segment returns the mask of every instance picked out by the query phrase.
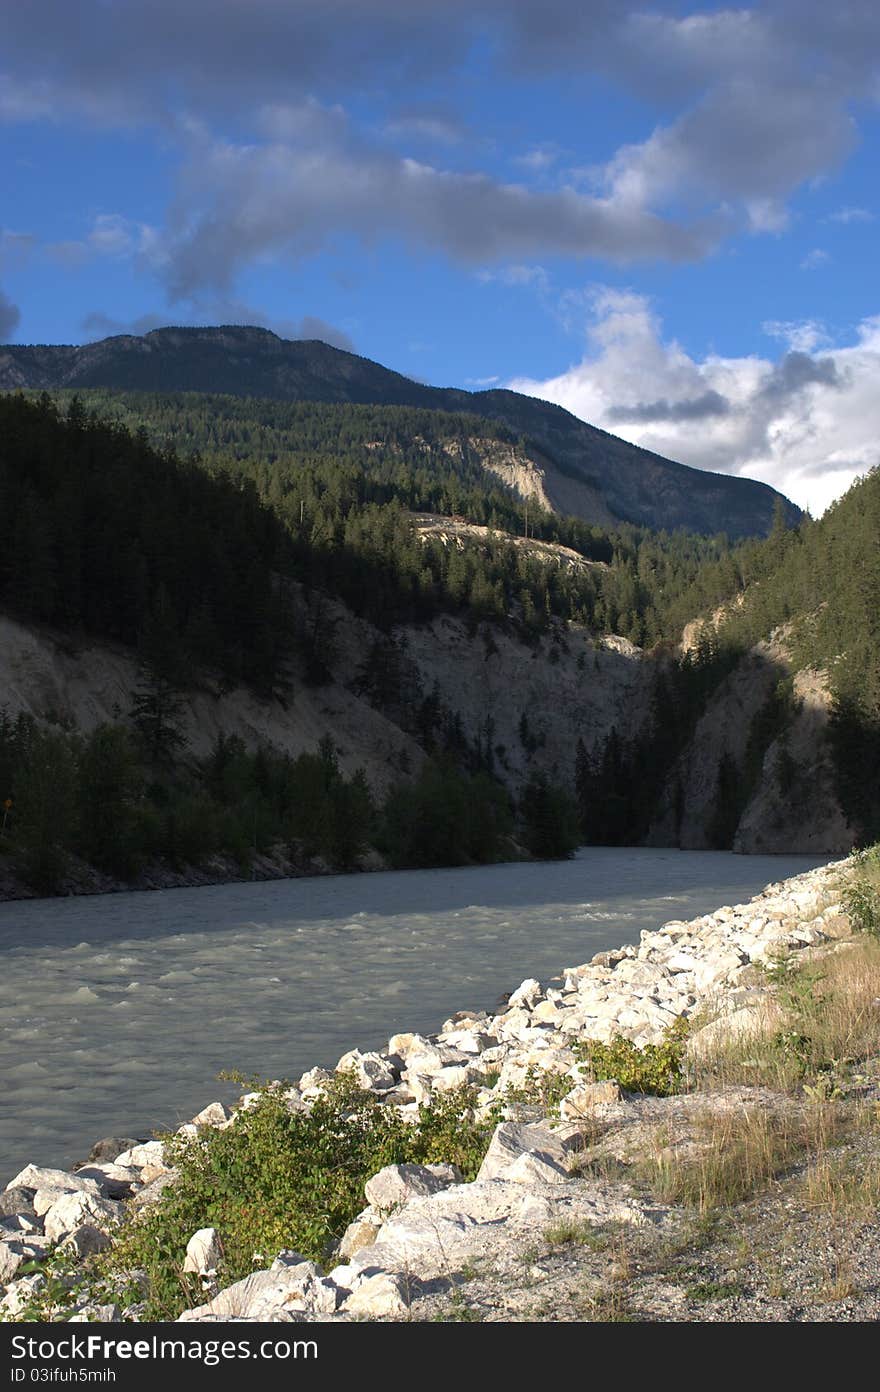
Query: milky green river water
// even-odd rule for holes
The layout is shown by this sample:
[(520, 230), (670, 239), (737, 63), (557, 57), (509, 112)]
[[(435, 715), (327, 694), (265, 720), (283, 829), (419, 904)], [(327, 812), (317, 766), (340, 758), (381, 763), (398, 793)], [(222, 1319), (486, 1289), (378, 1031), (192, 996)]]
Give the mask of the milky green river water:
[(155, 1127), (181, 1122), (215, 1097), (230, 1098), (236, 1089), (215, 1080), (222, 1069), (290, 1079), (314, 1064), (333, 1065), (348, 1047), (378, 1047), (399, 1030), (433, 1031), (457, 1008), (489, 1008), (528, 975), (544, 980), (600, 950), (638, 940), (640, 930), (747, 899), (764, 887), (822, 862), (806, 856), (767, 857), (655, 849), (585, 848), (567, 862), (341, 876), (0, 904), (0, 1186), (25, 1162), (69, 1166), (99, 1137), (110, 1134), (147, 1136)]

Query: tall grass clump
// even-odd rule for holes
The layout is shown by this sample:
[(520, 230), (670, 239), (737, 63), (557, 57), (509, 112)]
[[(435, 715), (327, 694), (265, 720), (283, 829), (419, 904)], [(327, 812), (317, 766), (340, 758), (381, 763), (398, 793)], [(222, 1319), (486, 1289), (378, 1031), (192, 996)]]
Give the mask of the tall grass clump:
[(723, 1039), (694, 1061), (698, 1087), (722, 1084), (762, 1084), (778, 1090), (815, 1096), (817, 1087), (829, 1099), (834, 1096), (838, 1083), (857, 1061), (880, 1054), (880, 941), (870, 936), (841, 944), (837, 951), (824, 954), (821, 959), (799, 963), (796, 956), (781, 958), (767, 972), (776, 992), (767, 999), (762, 1016), (756, 1015), (753, 1029), (742, 1037)]
[(817, 1107), (804, 1119), (756, 1107), (711, 1111), (695, 1118), (693, 1142), (684, 1153), (662, 1144), (640, 1164), (640, 1176), (662, 1202), (684, 1204), (703, 1213), (733, 1205), (758, 1193), (805, 1155), (821, 1156), (834, 1134), (835, 1120), (829, 1108)]

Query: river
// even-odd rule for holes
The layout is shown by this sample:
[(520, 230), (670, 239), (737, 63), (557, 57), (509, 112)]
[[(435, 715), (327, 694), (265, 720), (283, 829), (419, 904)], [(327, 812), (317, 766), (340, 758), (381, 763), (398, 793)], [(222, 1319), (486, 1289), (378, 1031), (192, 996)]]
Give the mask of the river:
[(489, 1008), (528, 975), (544, 980), (606, 948), (638, 941), (640, 930), (748, 899), (765, 886), (824, 862), (809, 856), (752, 856), (659, 849), (583, 848), (572, 861), (326, 877), (0, 904), (0, 1186), (27, 1162), (70, 1167), (101, 1135), (146, 1136), (155, 1128), (180, 1123), (211, 1100), (235, 1096), (235, 1086), (215, 1081), (220, 1070), (294, 1079), (312, 1065), (333, 1066), (345, 1049), (380, 1047), (397, 1030), (437, 1031), (446, 1016), (461, 1008)]

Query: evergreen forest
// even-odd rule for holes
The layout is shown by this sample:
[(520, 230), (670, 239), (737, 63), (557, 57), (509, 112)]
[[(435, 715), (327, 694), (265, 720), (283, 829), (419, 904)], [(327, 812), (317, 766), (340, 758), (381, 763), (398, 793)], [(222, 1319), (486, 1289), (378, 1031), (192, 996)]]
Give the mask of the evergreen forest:
[[(392, 865), (458, 864), (499, 858), (523, 847), (536, 856), (568, 855), (580, 841), (635, 844), (646, 836), (656, 802), (710, 695), (752, 644), (783, 624), (796, 662), (829, 671), (835, 700), (831, 734), (841, 805), (866, 842), (880, 832), (880, 475), (872, 472), (817, 520), (790, 527), (780, 506), (770, 537), (738, 541), (625, 526), (609, 529), (527, 505), (486, 466), (498, 454), (528, 460), (532, 447), (497, 421), (412, 407), (296, 403), (201, 395), (98, 392), (0, 395), (0, 608), (22, 622), (133, 649), (141, 678), (118, 722), (90, 733), (43, 729), (27, 717), (0, 716), (0, 793), (5, 801), (2, 848), (29, 882), (45, 892), (60, 884), (71, 855), (125, 880), (154, 860), (181, 867), (225, 854), (243, 866), (282, 842), (299, 861), (347, 869), (373, 847)], [(200, 683), (248, 685), (260, 696), (291, 697), (295, 677), (319, 684), (329, 679), (320, 597), (329, 595), (385, 632), (451, 612), (476, 627), (508, 626), (527, 641), (570, 620), (596, 633), (620, 633), (650, 651), (654, 674), (653, 719), (637, 741), (615, 728), (602, 749), (573, 748), (567, 786), (553, 786), (537, 771), (517, 800), (496, 779), (490, 750), (467, 742), (452, 712), (421, 690), (404, 703), (384, 662), (357, 677), (379, 707), (394, 708), (429, 756), (378, 803), (362, 775), (343, 776), (329, 737), (318, 752), (295, 759), (221, 738), (209, 759), (195, 760), (184, 747), (177, 723), (185, 692)], [(710, 843), (726, 847), (767, 749), (793, 715), (790, 684), (782, 680), (753, 724), (743, 765), (723, 769)], [(460, 548), (417, 535), (414, 512), (457, 517), (493, 532)], [(568, 547), (588, 564), (557, 564), (509, 541), (525, 537)], [(683, 626), (701, 615), (705, 625), (688, 651), (675, 648)]]

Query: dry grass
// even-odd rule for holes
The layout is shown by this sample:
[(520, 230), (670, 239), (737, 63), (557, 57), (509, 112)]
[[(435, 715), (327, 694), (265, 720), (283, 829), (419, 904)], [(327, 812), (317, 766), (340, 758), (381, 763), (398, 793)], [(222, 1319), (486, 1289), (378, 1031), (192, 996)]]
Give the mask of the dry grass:
[(858, 1288), (853, 1278), (853, 1264), (851, 1256), (846, 1253), (837, 1252), (833, 1255), (819, 1292), (820, 1298), (830, 1303), (848, 1299), (855, 1294)]
[(613, 1240), (610, 1254), (611, 1258), (608, 1273), (610, 1282), (619, 1286), (625, 1285), (631, 1281), (633, 1273), (633, 1261), (630, 1244), (629, 1235), (619, 1231)]
[(635, 1317), (630, 1310), (625, 1283), (613, 1277), (608, 1286), (600, 1289), (586, 1299), (581, 1310), (584, 1321), (602, 1323), (634, 1322)]
[(880, 1053), (880, 941), (870, 938), (863, 938), (822, 959), (821, 974), (814, 988), (816, 1007), (811, 1017), (812, 1031), (818, 1054), (826, 1059), (860, 1059)]
[(826, 1211), (839, 1220), (874, 1219), (880, 1204), (880, 1157), (876, 1156), (856, 1158), (851, 1155), (819, 1155), (811, 1165), (804, 1179), (804, 1201), (810, 1207)]
[(699, 1091), (714, 1091), (720, 1087), (739, 1086), (763, 1086), (778, 1092), (793, 1093), (797, 1088), (803, 1075), (802, 1063), (791, 1050), (786, 1048), (781, 1039), (782, 1031), (769, 1025), (756, 1025), (755, 1031), (745, 1036), (722, 1041), (692, 1066), (689, 1079), (692, 1089)]
[(757, 1018), (754, 1033), (743, 1038), (728, 1040), (693, 1063), (691, 1082), (698, 1090), (732, 1084), (759, 1085), (794, 1094), (807, 1084), (808, 1095), (830, 1098), (842, 1073), (860, 1060), (880, 1055), (880, 940), (862, 936), (819, 958), (801, 964), (795, 959), (780, 963), (771, 975), (776, 988), (763, 1023)]
[(817, 1105), (802, 1116), (756, 1107), (706, 1112), (694, 1118), (692, 1140), (687, 1147), (672, 1148), (661, 1133), (653, 1154), (638, 1166), (639, 1175), (662, 1203), (684, 1204), (701, 1212), (710, 1212), (748, 1199), (806, 1156), (822, 1158), (836, 1128), (836, 1120), (831, 1107)]

